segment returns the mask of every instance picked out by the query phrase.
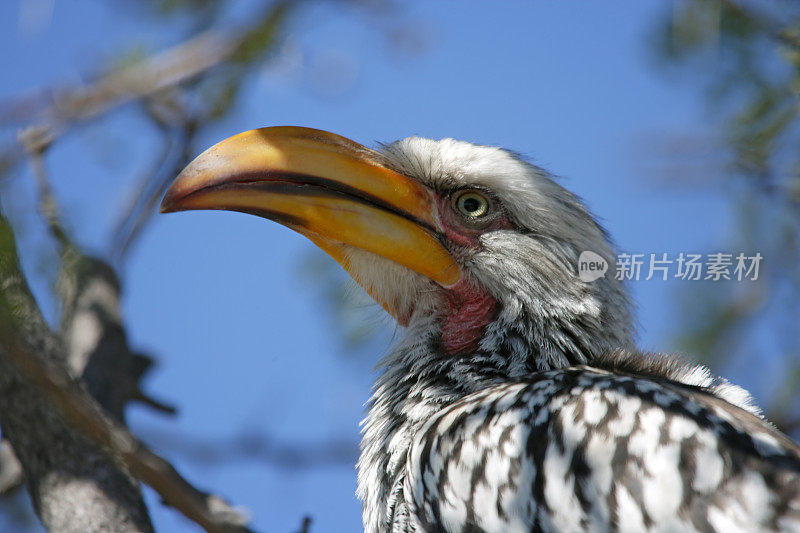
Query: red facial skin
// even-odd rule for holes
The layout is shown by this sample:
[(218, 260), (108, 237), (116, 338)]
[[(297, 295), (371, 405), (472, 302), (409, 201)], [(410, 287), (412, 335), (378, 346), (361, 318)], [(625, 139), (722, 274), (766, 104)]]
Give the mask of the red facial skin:
[[(443, 289), (447, 308), (441, 329), (442, 333), (441, 344), (446, 355), (454, 356), (472, 353), (478, 349), (480, 340), (484, 335), (486, 326), (496, 317), (497, 301), (486, 289), (474, 284), (466, 275), (454, 285)], [(471, 224), (454, 211), (449, 196), (438, 196), (437, 203), (440, 224), (445, 235), (450, 243), (468, 252), (480, 249), (480, 237), (484, 232), (500, 229), (511, 229), (513, 226), (503, 211), (484, 225)], [(495, 209), (501, 209), (496, 204)]]

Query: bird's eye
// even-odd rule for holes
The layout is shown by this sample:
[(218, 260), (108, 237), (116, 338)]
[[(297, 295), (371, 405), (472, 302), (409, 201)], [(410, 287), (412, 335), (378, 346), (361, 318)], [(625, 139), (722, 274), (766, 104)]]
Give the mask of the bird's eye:
[(484, 195), (477, 191), (473, 190), (467, 190), (457, 193), (453, 198), (453, 204), (458, 213), (469, 219), (477, 219), (484, 216), (489, 212), (490, 204), (488, 199)]

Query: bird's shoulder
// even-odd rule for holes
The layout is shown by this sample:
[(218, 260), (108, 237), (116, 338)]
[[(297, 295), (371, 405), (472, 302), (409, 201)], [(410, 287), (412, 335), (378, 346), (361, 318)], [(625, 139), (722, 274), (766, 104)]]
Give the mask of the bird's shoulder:
[[(462, 432), (473, 433), (482, 422), (495, 431), (521, 425), (533, 431), (546, 428), (567, 417), (575, 423), (602, 434), (628, 436), (645, 422), (641, 418), (651, 416), (661, 421), (647, 420), (649, 426), (663, 426), (669, 421), (684, 420), (702, 429), (711, 430), (722, 438), (729, 437), (734, 445), (736, 435), (743, 434), (753, 441), (748, 447), (739, 442), (747, 451), (766, 456), (784, 455), (797, 459), (800, 466), (800, 447), (758, 414), (757, 410), (733, 402), (721, 392), (717, 380), (708, 380), (707, 384), (697, 384), (690, 380), (681, 381), (676, 368), (659, 362), (659, 366), (630, 366), (617, 359), (608, 358), (584, 365), (536, 373), (516, 381), (495, 385), (469, 395), (443, 409), (428, 421), (417, 434), (416, 443), (431, 446), (430, 437), (450, 436), (458, 438)], [(671, 432), (678, 438), (677, 428)]]
[(721, 398), (713, 387), (682, 382), (666, 367), (635, 368), (610, 359), (593, 366), (581, 366), (538, 373), (516, 382), (496, 385), (470, 395), (440, 411), (417, 432), (409, 452), (405, 484), (421, 522), (438, 527), (445, 523), (478, 524), (486, 531), (528, 530), (533, 526), (563, 530), (584, 530), (595, 521), (607, 524), (624, 518), (646, 525), (675, 519), (675, 527), (711, 531), (709, 509), (736, 506), (745, 516), (765, 501), (756, 502), (753, 495), (770, 491), (763, 520), (749, 524), (761, 526), (786, 516), (779, 508), (789, 506), (800, 524), (800, 448), (762, 418)]

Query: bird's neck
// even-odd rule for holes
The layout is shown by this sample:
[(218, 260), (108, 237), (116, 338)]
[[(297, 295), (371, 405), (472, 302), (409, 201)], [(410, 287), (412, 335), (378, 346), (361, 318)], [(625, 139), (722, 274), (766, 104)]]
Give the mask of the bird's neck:
[(588, 339), (597, 338), (596, 332), (582, 331), (584, 326), (580, 320), (565, 321), (557, 317), (534, 317), (518, 306), (505, 306), (492, 311), (494, 320), (483, 328), (473, 350), (467, 353), (446, 354), (448, 329), (447, 317), (434, 313), (417, 313), (397, 347), (382, 362), (383, 372), (376, 382), (368, 414), (364, 422), (361, 456), (359, 462), (358, 493), (364, 504), (365, 525), (377, 528), (392, 505), (392, 487), (403, 471), (408, 448), (416, 431), (439, 410), (471, 393), (496, 385), (523, 378), (534, 372), (584, 363), (597, 355), (594, 351), (604, 343), (589, 344)]

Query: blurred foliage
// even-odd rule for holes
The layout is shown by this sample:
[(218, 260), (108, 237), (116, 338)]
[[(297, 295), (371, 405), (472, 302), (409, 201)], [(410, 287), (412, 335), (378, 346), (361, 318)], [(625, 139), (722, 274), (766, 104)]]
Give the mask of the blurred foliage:
[(723, 189), (732, 204), (736, 225), (723, 249), (761, 253), (764, 258), (757, 283), (741, 283), (722, 291), (720, 285), (693, 284), (682, 296), (682, 317), (678, 324), (680, 344), (687, 352), (713, 365), (716, 372), (736, 376), (736, 370), (747, 369), (749, 383), (757, 383), (756, 393), (772, 421), (797, 438), (800, 434), (800, 283), (800, 43), (800, 4), (791, 2), (739, 2), (724, 0), (686, 0), (673, 3), (673, 9), (661, 20), (656, 39), (656, 53), (663, 69), (683, 69), (705, 84), (709, 112), (717, 123), (725, 160)]

